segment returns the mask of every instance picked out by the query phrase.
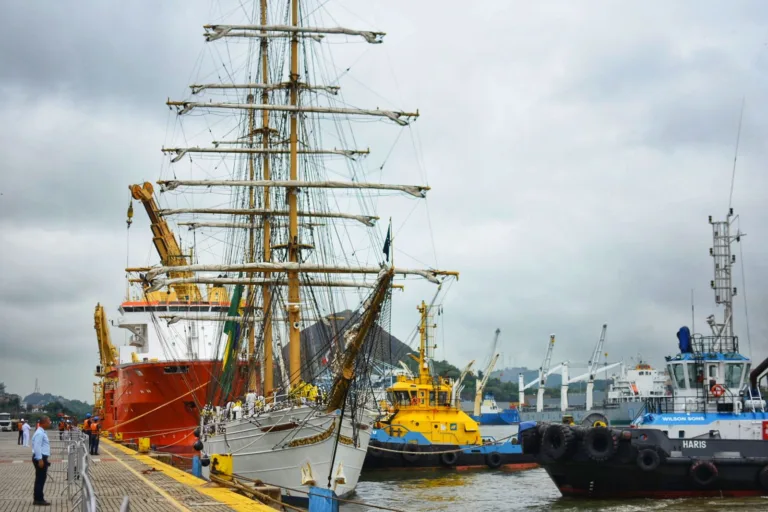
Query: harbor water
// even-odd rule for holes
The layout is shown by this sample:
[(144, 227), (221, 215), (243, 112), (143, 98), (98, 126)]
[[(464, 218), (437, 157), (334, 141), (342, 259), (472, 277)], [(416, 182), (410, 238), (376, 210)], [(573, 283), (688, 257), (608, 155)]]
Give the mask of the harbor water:
[[(432, 470), (364, 472), (357, 487), (356, 495), (350, 499), (406, 511), (447, 511), (480, 512), (515, 510), (540, 511), (552, 510), (563, 511), (597, 511), (626, 512), (657, 511), (739, 511), (768, 510), (768, 498), (689, 498), (669, 500), (627, 500), (605, 501), (578, 500), (563, 498), (542, 468), (524, 471), (512, 472), (482, 470), (462, 471)], [(504, 426), (492, 427), (483, 427), (483, 434), (493, 436), (498, 439), (511, 435), (516, 430), (512, 427)], [(358, 505), (348, 504), (341, 507), (344, 512), (373, 511), (377, 509)]]

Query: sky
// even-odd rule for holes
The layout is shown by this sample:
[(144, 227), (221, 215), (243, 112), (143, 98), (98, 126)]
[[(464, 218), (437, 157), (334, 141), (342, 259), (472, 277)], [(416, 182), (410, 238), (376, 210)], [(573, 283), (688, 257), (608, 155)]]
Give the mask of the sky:
[[(610, 361), (644, 359), (656, 365), (675, 352), (678, 327), (691, 324), (691, 296), (693, 291), (696, 331), (703, 332), (707, 314), (722, 315), (708, 286), (712, 276), (710, 215), (723, 219), (731, 203), (745, 236), (737, 250), (735, 326), (743, 351), (758, 360), (768, 356), (768, 207), (765, 203), (768, 124), (763, 114), (768, 106), (768, 5), (761, 1), (612, 2), (599, 0), (534, 2), (503, 0), (478, 3), (392, 0), (329, 0), (320, 6), (327, 24), (386, 31), (383, 45), (327, 43), (339, 83), (355, 106), (419, 109), (421, 117), (398, 138), (398, 127), (364, 129), (358, 144), (371, 148), (370, 169), (386, 164), (380, 178), (386, 182), (430, 185), (429, 198), (418, 204), (404, 198), (378, 201), (378, 216), (394, 218), (396, 263), (403, 266), (429, 266), (462, 272), (445, 297), (436, 338), (438, 356), (461, 366), (471, 359), (486, 360), (496, 327), (504, 366), (539, 367), (551, 332), (558, 336), (553, 361), (569, 360), (576, 368), (587, 361), (604, 322), (609, 324), (605, 349)], [(90, 401), (98, 355), (93, 326), (93, 307), (102, 302), (113, 319), (125, 294), (124, 265), (154, 263), (147, 223), (140, 208), (129, 234), (125, 222), (129, 184), (156, 180), (169, 166), (160, 150), (176, 120), (164, 104), (167, 98), (185, 98), (201, 57), (210, 57), (200, 27), (231, 8), (216, 1), (109, 3), (90, 1), (51, 2), (6, 2), (2, 11), (15, 22), (6, 26), (0, 48), (0, 378), (12, 393), (29, 394), (38, 378), (41, 391)], [(434, 285), (408, 281), (405, 291), (394, 293), (392, 316), (394, 334), (405, 340), (417, 320), (416, 304), (434, 294)]]

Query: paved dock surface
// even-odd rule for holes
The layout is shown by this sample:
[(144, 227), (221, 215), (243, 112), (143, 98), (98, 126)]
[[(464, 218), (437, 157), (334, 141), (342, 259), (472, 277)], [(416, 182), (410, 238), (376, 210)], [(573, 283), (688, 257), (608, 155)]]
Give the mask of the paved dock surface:
[[(119, 511), (125, 495), (129, 497), (131, 512), (155, 512), (197, 510), (212, 512), (251, 510), (256, 511), (273, 510), (257, 502), (202, 481), (164, 464), (102, 439), (99, 456), (93, 456), (90, 475), (96, 490), (98, 511)], [(44, 490), (46, 500), (52, 503), (51, 507), (33, 506), (34, 468), (31, 459), (31, 448), (17, 445), (17, 432), (0, 432), (0, 512), (62, 512), (74, 509), (71, 497), (79, 489), (67, 488), (66, 477), (67, 462), (62, 453), (63, 442), (58, 441), (58, 432), (51, 430), (48, 434), (52, 446), (51, 465), (48, 472), (49, 477)]]

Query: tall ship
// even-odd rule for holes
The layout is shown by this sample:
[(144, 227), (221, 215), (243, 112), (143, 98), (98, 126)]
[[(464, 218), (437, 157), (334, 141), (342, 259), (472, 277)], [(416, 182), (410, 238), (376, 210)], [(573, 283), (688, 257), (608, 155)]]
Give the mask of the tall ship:
[[(181, 443), (200, 453), (205, 476), (213, 480), (224, 478), (246, 483), (257, 481), (281, 488), (284, 501), (303, 501), (296, 490), (324, 486), (344, 497), (355, 490), (377, 414), (370, 377), (390, 326), (392, 289), (404, 286), (396, 280), (420, 278), (437, 285), (459, 276), (457, 272), (394, 265), (397, 232), (391, 222), (381, 230), (376, 212), (398, 196), (424, 200), (430, 187), (377, 182), (391, 147), (386, 144), (375, 174), (361, 164), (371, 150), (356, 146), (356, 140), (371, 137), (376, 143), (391, 126), (407, 129), (419, 111), (353, 107), (345, 97), (330, 49), (343, 42), (383, 43), (384, 32), (329, 26), (322, 2), (260, 0), (246, 6), (238, 2), (202, 30), (214, 68), (201, 69), (186, 98), (166, 101), (176, 120), (163, 151), (170, 160), (158, 180), (159, 198), (151, 184), (131, 188), (134, 198), (141, 201), (149, 215), (160, 264), (126, 269), (141, 298), (123, 303), (117, 325), (131, 332), (129, 360), (105, 364), (102, 408), (119, 412), (110, 428), (126, 436), (141, 421), (156, 429), (158, 414), (184, 415), (173, 424)], [(165, 253), (171, 223), (190, 230), (185, 249)], [(355, 310), (344, 322), (335, 322), (336, 311)], [(118, 415), (128, 398), (132, 417)], [(311, 329), (319, 339), (310, 343), (302, 334)], [(140, 410), (135, 404), (140, 400), (152, 401)], [(312, 329), (317, 324), (329, 325), (330, 329)], [(155, 443), (161, 449), (173, 443)]]
[(732, 267), (735, 261), (730, 245), (740, 240), (741, 232), (732, 233), (733, 213), (731, 209), (723, 222), (709, 219), (713, 232), (714, 278), (711, 282), (716, 304), (723, 306), (723, 318), (720, 322), (712, 314), (706, 319), (711, 333), (692, 334), (688, 327), (682, 327), (677, 334), (679, 353), (665, 357), (669, 373), (673, 378), (673, 395), (665, 401), (649, 401), (629, 428), (620, 430), (603, 427), (582, 427), (559, 424), (527, 424), (521, 427), (524, 451), (534, 455), (563, 495), (588, 498), (714, 496), (768, 495), (768, 413), (759, 383), (768, 369), (768, 358), (752, 370), (750, 358), (740, 353), (739, 344), (733, 325), (733, 297), (737, 291), (732, 282)]

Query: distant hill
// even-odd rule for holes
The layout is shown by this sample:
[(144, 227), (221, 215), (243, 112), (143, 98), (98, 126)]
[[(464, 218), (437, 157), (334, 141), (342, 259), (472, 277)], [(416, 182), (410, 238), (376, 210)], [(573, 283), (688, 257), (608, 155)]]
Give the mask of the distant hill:
[[(23, 402), (30, 406), (44, 406), (52, 412), (60, 412), (71, 413), (80, 417), (92, 411), (92, 405), (78, 400), (70, 400), (60, 396), (53, 395), (49, 393), (32, 393), (24, 398)], [(56, 406), (49, 406), (49, 404), (61, 404)]]
[[(349, 326), (351, 322), (357, 319), (358, 313), (348, 310), (333, 314), (334, 320), (328, 320), (317, 322), (302, 331), (300, 341), (303, 360), (310, 362), (310, 366), (305, 368), (301, 375), (304, 380), (308, 380), (310, 375), (319, 373), (323, 365), (322, 361), (327, 353), (329, 345), (335, 334)], [(417, 354), (411, 348), (391, 334), (376, 325), (374, 331), (379, 342), (375, 348), (374, 357), (378, 360), (396, 365), (399, 360), (409, 360), (407, 353)], [(286, 345), (283, 349), (283, 357), (288, 367), (289, 349)]]

